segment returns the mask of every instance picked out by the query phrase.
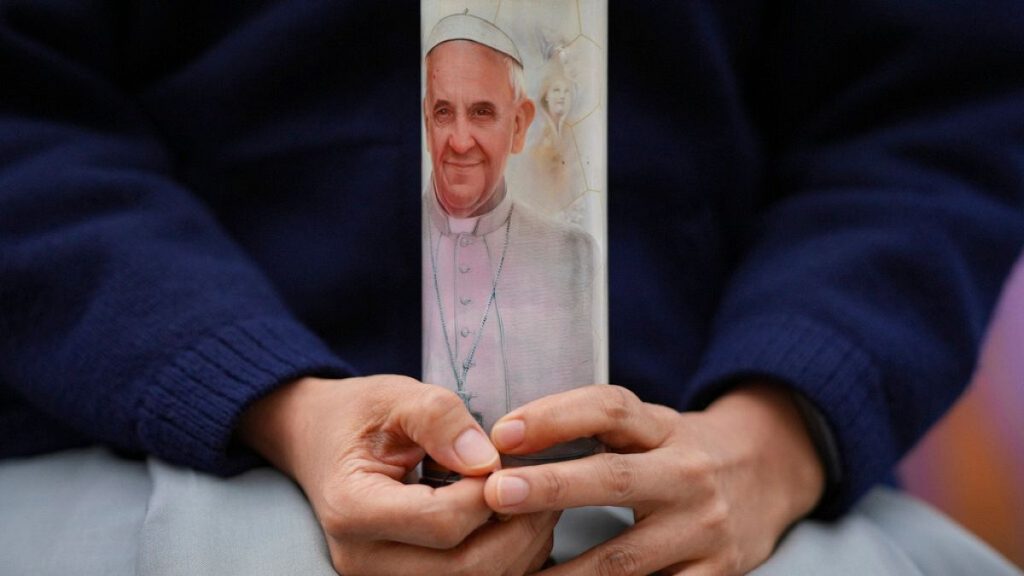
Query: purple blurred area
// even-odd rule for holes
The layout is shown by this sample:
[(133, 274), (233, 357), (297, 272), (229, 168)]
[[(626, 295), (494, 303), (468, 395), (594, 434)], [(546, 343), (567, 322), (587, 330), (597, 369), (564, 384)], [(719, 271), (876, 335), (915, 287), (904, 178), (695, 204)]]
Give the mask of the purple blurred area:
[(985, 340), (978, 365), (968, 391), (952, 410), (901, 463), (900, 474), (908, 490), (942, 510), (987, 542), (1019, 566), (1024, 567), (1024, 400), (1024, 258), (1021, 257), (1006, 284)]

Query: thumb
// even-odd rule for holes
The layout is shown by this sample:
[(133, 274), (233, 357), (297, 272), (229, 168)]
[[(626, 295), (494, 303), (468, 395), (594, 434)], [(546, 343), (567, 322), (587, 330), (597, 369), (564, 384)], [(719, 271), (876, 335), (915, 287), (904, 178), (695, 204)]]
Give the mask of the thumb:
[(479, 476), (498, 469), (500, 461), (499, 454), (480, 426), (470, 414), (459, 397), (447, 389), (432, 385), (422, 385), (417, 393), (404, 396), (397, 407), (400, 426), (410, 439), (423, 448), (436, 462), (459, 474), (470, 476)]

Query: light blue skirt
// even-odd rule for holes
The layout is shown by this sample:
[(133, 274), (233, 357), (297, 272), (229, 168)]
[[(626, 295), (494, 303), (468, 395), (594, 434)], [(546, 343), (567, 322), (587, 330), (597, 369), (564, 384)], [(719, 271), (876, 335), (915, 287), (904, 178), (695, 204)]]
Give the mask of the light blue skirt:
[[(257, 469), (230, 479), (216, 478), (151, 459), (145, 462), (124, 460), (99, 447), (0, 462), (0, 575), (209, 575), (213, 576), (302, 574), (330, 576), (334, 574), (322, 532), (299, 487), (272, 469)], [(770, 560), (753, 573), (759, 575), (918, 575), (1024, 575), (985, 544), (930, 507), (902, 493), (881, 487), (866, 496), (852, 512), (835, 523), (804, 521), (791, 530)], [(563, 562), (631, 525), (631, 512), (614, 508), (583, 508), (565, 512), (556, 530), (554, 558)]]

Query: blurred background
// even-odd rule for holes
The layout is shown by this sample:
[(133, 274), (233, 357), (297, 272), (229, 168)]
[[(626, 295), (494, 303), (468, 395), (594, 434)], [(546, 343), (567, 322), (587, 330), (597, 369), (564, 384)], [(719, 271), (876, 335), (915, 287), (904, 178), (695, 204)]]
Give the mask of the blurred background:
[(967, 392), (950, 412), (901, 463), (899, 473), (907, 490), (946, 513), (999, 551), (1018, 566), (1024, 568), (1024, 417), (1024, 257), (1004, 287), (1001, 299), (989, 328), (976, 371)]

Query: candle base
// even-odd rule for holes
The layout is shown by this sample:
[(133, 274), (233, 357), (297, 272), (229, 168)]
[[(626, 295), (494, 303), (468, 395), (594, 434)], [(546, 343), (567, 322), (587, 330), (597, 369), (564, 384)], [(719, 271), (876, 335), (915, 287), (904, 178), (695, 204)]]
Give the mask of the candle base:
[[(564, 443), (536, 453), (524, 455), (501, 455), (502, 468), (511, 468), (551, 463), (572, 460), (588, 456), (600, 452), (602, 447), (596, 439), (590, 438), (584, 438)], [(419, 483), (438, 488), (454, 483), (461, 479), (461, 475), (457, 474), (442, 466), (427, 455), (422, 462), (422, 470)]]

